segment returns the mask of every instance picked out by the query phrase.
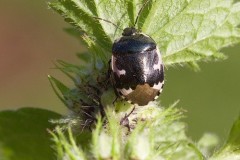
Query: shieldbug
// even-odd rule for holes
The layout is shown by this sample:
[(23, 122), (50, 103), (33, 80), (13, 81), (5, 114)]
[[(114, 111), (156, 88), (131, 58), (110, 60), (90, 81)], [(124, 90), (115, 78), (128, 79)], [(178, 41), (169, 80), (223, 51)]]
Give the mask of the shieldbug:
[(140, 14), (142, 10), (148, 1), (147, 1), (140, 10), (134, 24), (134, 27), (125, 28), (120, 38), (114, 41), (112, 48), (112, 54), (110, 66), (111, 77), (113, 85), (117, 93), (123, 98), (129, 101), (134, 104), (138, 104), (140, 106), (147, 105), (150, 101), (154, 101), (158, 97), (162, 90), (164, 82), (164, 66), (162, 60), (161, 54), (159, 50), (155, 41), (149, 36), (141, 32), (135, 28), (137, 22)]
[[(150, 36), (143, 33), (136, 29), (135, 27), (138, 21), (140, 15), (142, 11), (146, 5), (150, 0), (146, 0), (145, 2), (139, 11), (134, 24), (133, 27), (129, 27), (124, 29), (121, 37), (115, 40), (112, 47), (112, 54), (111, 59), (109, 65), (109, 75), (114, 88), (116, 92), (118, 97), (122, 96), (121, 97), (134, 104), (141, 106), (147, 105), (151, 101), (157, 99), (163, 88), (164, 82), (164, 66), (162, 60), (161, 54), (158, 48), (156, 43)], [(105, 21), (113, 25), (117, 28), (119, 27), (112, 22), (101, 18), (95, 17), (96, 19)]]
[(140, 106), (147, 105), (151, 101), (157, 98), (162, 90), (164, 82), (164, 68), (160, 52), (155, 42), (152, 38), (147, 35), (137, 31), (134, 27), (124, 29), (123, 36), (116, 40), (113, 44), (112, 50), (111, 67), (111, 74), (114, 88), (115, 88), (119, 95), (131, 102)]

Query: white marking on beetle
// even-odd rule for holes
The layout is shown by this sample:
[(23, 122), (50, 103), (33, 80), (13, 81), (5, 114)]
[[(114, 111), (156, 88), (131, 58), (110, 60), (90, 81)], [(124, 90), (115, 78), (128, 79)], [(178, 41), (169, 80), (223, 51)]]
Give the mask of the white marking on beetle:
[(144, 81), (146, 82), (147, 81), (147, 77), (144, 73), (143, 77), (144, 75)]
[(156, 70), (161, 70), (162, 59), (161, 56), (159, 49), (157, 48), (156, 52), (157, 50), (158, 59), (158, 63), (153, 65), (153, 69)]
[(155, 100), (158, 99), (159, 96), (155, 96), (154, 98)]
[(153, 88), (157, 90), (161, 90), (163, 83), (159, 82), (158, 84), (154, 84)]
[(125, 96), (131, 93), (132, 92), (134, 91), (130, 88), (128, 89), (122, 88), (124, 89), (116, 89), (123, 94)]
[(143, 74), (145, 82), (147, 81), (147, 74), (149, 73), (149, 69), (147, 65), (147, 59), (145, 56), (142, 61), (143, 63), (143, 71), (144, 73)]
[(118, 77), (120, 75), (125, 75), (126, 73), (126, 71), (124, 70), (117, 70)]
[(118, 77), (122, 76), (120, 75), (125, 75), (126, 73), (126, 71), (124, 70), (120, 70), (117, 68), (115, 62), (116, 64), (116, 57), (112, 55), (111, 62), (111, 67), (113, 72), (117, 73)]

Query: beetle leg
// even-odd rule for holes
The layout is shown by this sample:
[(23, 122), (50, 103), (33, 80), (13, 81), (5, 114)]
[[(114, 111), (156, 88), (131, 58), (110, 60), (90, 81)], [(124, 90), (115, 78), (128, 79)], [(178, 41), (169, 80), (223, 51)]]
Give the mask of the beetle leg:
[(121, 120), (120, 123), (120, 125), (122, 125), (128, 128), (128, 131), (132, 130), (131, 129), (129, 122), (129, 121), (128, 117), (132, 114), (135, 109), (135, 104), (134, 106), (130, 113), (126, 114), (125, 115)]

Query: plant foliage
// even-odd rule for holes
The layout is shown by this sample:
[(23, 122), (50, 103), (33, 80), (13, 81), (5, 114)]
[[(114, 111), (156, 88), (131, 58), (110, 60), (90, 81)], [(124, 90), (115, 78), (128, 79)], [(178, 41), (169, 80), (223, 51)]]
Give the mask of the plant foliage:
[(61, 118), (61, 115), (53, 112), (41, 109), (31, 108), (24, 108), (14, 111), (4, 111), (0, 112), (0, 160), (44, 160), (50, 160), (56, 158), (51, 148), (53, 144), (50, 139), (50, 135), (48, 134), (47, 129), (53, 129), (54, 125), (48, 122), (50, 118), (51, 119), (57, 119)]
[[(237, 27), (240, 23), (240, 3), (233, 3), (233, 0), (177, 0), (173, 1), (163, 0), (149, 0), (148, 5), (143, 9), (138, 22), (136, 28), (151, 36), (157, 43), (163, 56), (164, 62), (166, 66), (177, 64), (195, 63), (201, 60), (215, 60), (226, 57), (220, 52), (221, 48), (229, 46), (239, 42), (240, 40), (240, 31)], [(139, 10), (143, 5), (143, 0), (68, 0), (57, 0), (59, 1), (50, 3), (51, 7), (62, 15), (65, 19), (79, 30), (84, 38), (83, 39), (87, 44), (93, 54), (97, 54), (100, 59), (104, 62), (109, 60), (111, 53), (111, 45), (116, 38), (120, 37), (123, 29), (130, 26), (133, 26)], [(97, 18), (104, 19), (110, 21), (118, 26), (118, 28), (111, 24)]]
[[(224, 147), (217, 152), (213, 152), (219, 140), (212, 134), (205, 134), (198, 142), (194, 142), (185, 135), (185, 124), (181, 122), (182, 111), (172, 106), (164, 108), (157, 101), (141, 108), (132, 109), (133, 105), (123, 101), (117, 101), (112, 105), (116, 97), (106, 75), (108, 68), (108, 62), (111, 56), (111, 47), (115, 39), (119, 38), (124, 28), (134, 26), (137, 17), (139, 18), (135, 27), (142, 32), (151, 36), (157, 43), (163, 57), (163, 61), (166, 67), (172, 66), (176, 64), (187, 65), (195, 69), (199, 69), (197, 62), (223, 59), (227, 56), (220, 52), (222, 48), (230, 46), (240, 41), (240, 31), (238, 27), (240, 23), (240, 3), (236, 3), (232, 0), (177, 0), (173, 1), (165, 0), (58, 0), (48, 3), (50, 7), (62, 15), (73, 27), (65, 30), (76, 37), (88, 47), (88, 53), (77, 54), (83, 64), (79, 65), (73, 65), (63, 61), (59, 61), (54, 65), (74, 81), (76, 88), (70, 89), (54, 77), (48, 76), (54, 90), (58, 96), (72, 112), (68, 117), (62, 119), (57, 122), (61, 127), (56, 129), (57, 133), (52, 133), (59, 159), (69, 159), (73, 160), (82, 159), (160, 159), (188, 160), (213, 159), (238, 159), (240, 143), (238, 143), (239, 121), (236, 122)], [(73, 137), (87, 130), (91, 136), (88, 143), (79, 143)], [(68, 138), (62, 131), (68, 127)]]

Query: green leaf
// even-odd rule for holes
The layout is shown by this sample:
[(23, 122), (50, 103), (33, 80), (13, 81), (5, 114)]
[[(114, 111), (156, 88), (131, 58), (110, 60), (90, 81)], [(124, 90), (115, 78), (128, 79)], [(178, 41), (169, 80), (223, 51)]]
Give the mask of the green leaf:
[(70, 35), (71, 36), (72, 36), (77, 39), (81, 42), (82, 42), (82, 38), (81, 37), (83, 33), (81, 33), (78, 29), (71, 27), (67, 28), (64, 28), (64, 31)]
[[(233, 0), (176, 0), (172, 1), (164, 0), (149, 0), (139, 16), (139, 20), (136, 27), (152, 37), (157, 43), (163, 56), (164, 63), (166, 66), (176, 64), (190, 64), (189, 66), (198, 70), (196, 61), (205, 61), (223, 59), (227, 57), (219, 51), (223, 48), (240, 42), (240, 29), (237, 27), (240, 23), (240, 4), (238, 3), (233, 4)], [(87, 43), (88, 46), (95, 46), (95, 50), (99, 50), (100, 55), (104, 54), (109, 60), (111, 53), (111, 46), (114, 40), (121, 36), (122, 29), (124, 28), (133, 26), (139, 11), (146, 1), (140, 0), (95, 0), (91, 1), (83, 0), (71, 0), (67, 1), (59, 0), (49, 4), (52, 8), (59, 12), (65, 17), (67, 21), (76, 26), (87, 35), (95, 43)], [(117, 27), (112, 24), (113, 22)], [(111, 23), (105, 22), (110, 21)]]
[(56, 119), (62, 116), (58, 114), (50, 111), (34, 108), (23, 108), (15, 111), (4, 111), (0, 112), (0, 154), (2, 154), (0, 158), (2, 160), (18, 160), (53, 160), (55, 156), (51, 147), (52, 143), (50, 140), (50, 136), (46, 129), (51, 129), (53, 126), (49, 122), (50, 119)]
[(92, 145), (93, 143), (92, 147), (92, 151), (93, 155), (96, 159), (100, 159), (100, 155), (99, 151), (100, 149), (100, 145), (99, 140), (100, 142), (99, 136), (101, 132), (103, 123), (101, 118), (99, 117), (98, 121), (97, 122), (95, 130), (92, 132)]
[(70, 0), (66, 1), (64, 0), (60, 0), (57, 2), (53, 2), (49, 4), (50, 6), (64, 16), (66, 21), (78, 27), (81, 31), (82, 32), (92, 36), (90, 37), (95, 40), (97, 45), (98, 44), (103, 48), (107, 50), (110, 52), (110, 50), (108, 50), (111, 46), (111, 41), (108, 35), (103, 31), (102, 27), (99, 23), (95, 18), (92, 18), (97, 16), (95, 12), (93, 11), (97, 10), (95, 8), (96, 6), (94, 1), (92, 2), (74, 0)]
[(213, 150), (215, 149), (218, 144), (219, 146), (219, 136), (218, 138), (215, 134), (211, 133), (204, 133), (204, 134), (200, 139), (197, 144), (198, 147), (205, 156), (206, 157), (210, 157), (208, 156), (212, 155)]
[(232, 150), (236, 151), (240, 151), (240, 147), (239, 149), (240, 145), (240, 118), (239, 116), (238, 121), (237, 119), (233, 125), (228, 138), (227, 143), (228, 146), (231, 146)]
[(57, 150), (58, 155), (57, 159), (61, 159), (78, 160), (87, 160), (87, 159), (83, 151), (80, 147), (76, 145), (76, 141), (73, 137), (73, 136), (72, 132), (70, 128), (68, 130), (68, 137), (63, 133), (59, 127), (56, 127), (56, 133), (51, 132), (53, 139), (53, 141), (56, 143), (55, 148), (56, 152)]
[[(53, 89), (55, 93), (62, 102), (66, 105), (67, 105), (67, 104), (63, 96), (68, 94), (68, 92), (69, 94), (71, 90), (67, 87), (61, 82), (55, 78), (49, 75), (48, 78)], [(60, 90), (60, 94), (59, 92)]]
[[(238, 30), (235, 25), (229, 25), (229, 21), (233, 15), (232, 10), (232, 1), (218, 0), (201, 0), (203, 1), (195, 0), (189, 1), (185, 0), (167, 1), (156, 1), (151, 10), (149, 16), (155, 14), (156, 18), (154, 22), (152, 18), (146, 22), (143, 27), (149, 35), (150, 35), (160, 44), (160, 49), (164, 55), (164, 61), (166, 65), (177, 63), (182, 63), (194, 61), (213, 59), (218, 59), (224, 56), (218, 52), (220, 49), (229, 45), (240, 41), (240, 34), (233, 30)], [(240, 17), (235, 17), (234, 22), (240, 22)], [(160, 23), (151, 24), (157, 21)], [(232, 32), (228, 33), (230, 29)]]
[(232, 127), (227, 141), (225, 145), (217, 152), (216, 152), (210, 160), (239, 160), (240, 158), (240, 116), (235, 122)]

